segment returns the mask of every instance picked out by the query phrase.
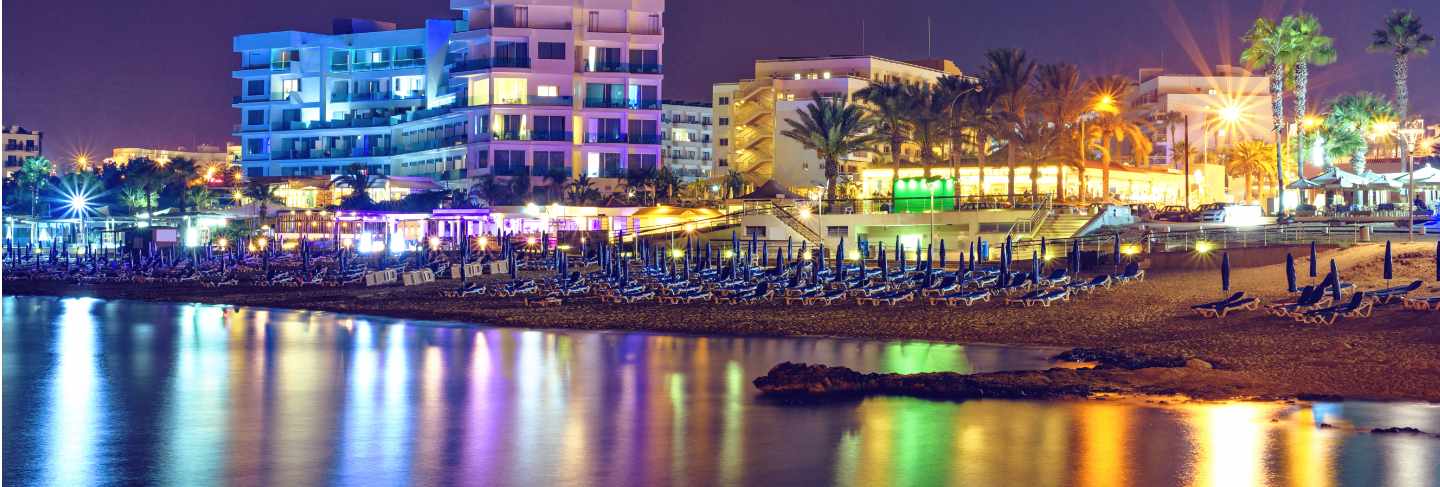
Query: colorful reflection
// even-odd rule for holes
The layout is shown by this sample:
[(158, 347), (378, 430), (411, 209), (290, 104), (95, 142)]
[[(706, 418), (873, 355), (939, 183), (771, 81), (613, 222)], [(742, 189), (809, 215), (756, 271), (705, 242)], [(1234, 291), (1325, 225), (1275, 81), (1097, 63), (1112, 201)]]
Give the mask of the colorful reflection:
[(639, 333), (559, 332), (484, 328), (294, 311), (75, 299), (4, 298), (4, 482), (8, 485), (79, 485), (139, 483), (166, 485), (469, 484), (504, 485), (966, 485), (1087, 486), (1163, 485), (1244, 486), (1432, 485), (1440, 481), (1440, 440), (1428, 437), (1361, 433), (1375, 426), (1407, 426), (1440, 431), (1440, 408), (1414, 404), (1337, 404), (1211, 403), (1164, 406), (1133, 400), (1044, 402), (987, 400), (958, 403), (878, 397), (836, 404), (793, 406), (757, 399), (750, 381), (783, 360), (841, 364), (864, 370), (915, 372), (946, 370), (977, 372), (1047, 367), (1053, 351), (918, 342), (665, 336)]

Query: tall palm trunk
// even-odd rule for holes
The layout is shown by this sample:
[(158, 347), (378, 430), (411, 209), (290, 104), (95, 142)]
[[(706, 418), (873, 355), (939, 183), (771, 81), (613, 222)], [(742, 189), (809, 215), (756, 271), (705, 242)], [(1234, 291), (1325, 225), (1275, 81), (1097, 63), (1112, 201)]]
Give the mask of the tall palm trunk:
[(1032, 199), (1037, 198), (1039, 194), (1038, 190), (1039, 166), (1040, 161), (1038, 159), (1032, 158), (1030, 162), (1030, 191)]
[(1015, 188), (1015, 144), (1013, 134), (1007, 149), (1007, 167), (1008, 171), (1007, 192), (1007, 199), (1010, 204), (1014, 205), (1016, 199)]
[(1111, 137), (1108, 135), (1102, 135), (1105, 150), (1102, 156), (1102, 187), (1100, 196), (1102, 200), (1109, 196), (1110, 186), (1110, 171), (1112, 162), (1111, 149)]
[(975, 136), (977, 140), (977, 155), (978, 187), (977, 195), (981, 197), (982, 201), (986, 193), (985, 189), (985, 172), (988, 156), (988, 152), (987, 148), (988, 142), (987, 136), (982, 133), (977, 133)]
[[(1297, 127), (1296, 134), (1296, 153), (1297, 159), (1296, 174), (1297, 181), (1304, 178), (1304, 164), (1306, 152), (1307, 138), (1303, 130), (1303, 124), (1307, 109), (1308, 83), (1308, 61), (1304, 59), (1299, 59), (1294, 69), (1295, 77), (1295, 118)], [(1297, 204), (1304, 202), (1303, 190), (1296, 188)]]
[(898, 133), (890, 136), (890, 147), (892, 159), (892, 198), (894, 197), (893, 193), (893, 189), (899, 178), (898, 174), (901, 164), (901, 147), (903, 140)]
[[(1279, 64), (1273, 62), (1269, 73), (1271, 78), (1270, 89), (1272, 97), (1272, 114), (1273, 130), (1275, 134), (1275, 154), (1276, 158), (1275, 165), (1277, 205), (1276, 210), (1277, 214), (1283, 213), (1283, 207), (1279, 196), (1283, 191), (1283, 146), (1282, 142), (1284, 125), (1283, 93), (1284, 85), (1284, 73)], [(1247, 180), (1247, 192), (1249, 191)]]
[(1252, 176), (1248, 171), (1244, 178), (1245, 184), (1244, 193), (1244, 199), (1246, 203), (1250, 203), (1252, 201), (1251, 196), (1252, 180)]
[(1408, 113), (1408, 58), (1404, 55), (1395, 55), (1394, 75), (1396, 108), (1399, 120), (1402, 125), (1407, 121)]

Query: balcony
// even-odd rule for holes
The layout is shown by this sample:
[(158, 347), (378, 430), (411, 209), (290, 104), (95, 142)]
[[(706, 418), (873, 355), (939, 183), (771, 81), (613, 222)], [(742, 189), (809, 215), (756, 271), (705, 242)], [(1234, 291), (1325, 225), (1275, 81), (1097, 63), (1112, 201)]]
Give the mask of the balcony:
[(629, 64), (629, 73), (646, 74), (660, 74), (662, 71), (662, 65), (658, 64), (633, 64)]
[(499, 58), (488, 58), (468, 59), (458, 60), (452, 63), (451, 72), (454, 73), (482, 70), (494, 68), (531, 68), (530, 58), (511, 58), (501, 57)]
[(385, 92), (354, 92), (352, 93), (340, 92), (331, 93), (330, 102), (337, 102), (385, 101), (401, 100), (416, 100), (425, 98), (424, 92), (418, 91), (414, 91), (406, 93), (397, 94), (393, 92)]
[(584, 105), (587, 108), (627, 108), (630, 106), (623, 100), (611, 100), (596, 98), (590, 98), (586, 97)]
[(564, 106), (568, 107), (573, 105), (573, 97), (569, 96), (531, 96), (527, 98), (530, 105), (541, 106)]
[(629, 72), (628, 64), (624, 63), (600, 62), (586, 62), (583, 67), (584, 72), (620, 73)]
[(269, 67), (272, 72), (277, 72), (288, 71), (292, 65), (298, 65), (298, 63), (287, 60), (281, 60), (279, 61), (273, 61), (269, 63)]
[(587, 133), (584, 138), (585, 143), (626, 143), (628, 139), (624, 133)]
[(564, 142), (572, 140), (572, 135), (570, 132), (556, 131), (545, 131), (543, 132), (532, 132), (531, 135), (532, 140), (539, 141), (549, 141)]
[(634, 100), (627, 103), (627, 108), (641, 110), (657, 110), (661, 109), (661, 102), (658, 100)]
[(628, 135), (627, 140), (628, 144), (655, 145), (660, 144), (660, 138), (659, 134), (635, 134), (633, 133)]
[(526, 57), (520, 58), (497, 57), (492, 59), (492, 66), (500, 68), (531, 68), (530, 58)]
[(527, 132), (507, 131), (500, 131), (489, 134), (489, 140), (498, 141), (538, 141), (561, 142), (567, 142), (571, 140), (571, 132), (561, 131)]

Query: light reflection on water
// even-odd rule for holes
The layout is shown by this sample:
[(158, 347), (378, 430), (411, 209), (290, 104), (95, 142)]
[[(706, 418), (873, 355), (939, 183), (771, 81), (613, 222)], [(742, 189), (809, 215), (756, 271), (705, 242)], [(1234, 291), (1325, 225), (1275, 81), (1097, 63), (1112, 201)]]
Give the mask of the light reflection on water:
[(1236, 486), (1434, 485), (1440, 482), (1440, 439), (1354, 432), (1379, 426), (1406, 426), (1440, 432), (1440, 408), (1419, 404), (1329, 403), (1309, 407), (1271, 403), (1189, 404), (1159, 407), (1132, 401), (974, 401), (957, 403), (889, 397), (817, 406), (785, 406), (757, 400), (749, 381), (784, 360), (847, 365), (861, 370), (970, 372), (1045, 367), (1052, 351), (912, 342), (666, 336), (635, 333), (560, 332), (448, 326), (324, 313), (58, 298), (8, 297), (4, 299), (4, 483), (9, 485), (202, 484), (272, 485), (473, 483), (491, 485), (736, 485), (1159, 485)]

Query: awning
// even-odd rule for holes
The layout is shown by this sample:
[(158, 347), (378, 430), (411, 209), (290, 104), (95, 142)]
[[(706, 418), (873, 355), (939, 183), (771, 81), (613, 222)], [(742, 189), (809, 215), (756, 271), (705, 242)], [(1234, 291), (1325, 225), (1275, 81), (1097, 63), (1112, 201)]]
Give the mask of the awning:
[(1400, 187), (1393, 180), (1380, 174), (1369, 171), (1359, 175), (1336, 168), (1330, 168), (1325, 172), (1312, 178), (1298, 180), (1286, 186), (1291, 189), (1391, 189)]
[[(1415, 169), (1414, 176), (1416, 185), (1440, 185), (1440, 170), (1428, 165)], [(1397, 173), (1391, 178), (1394, 182), (1400, 185), (1405, 185), (1409, 183), (1411, 173)]]

